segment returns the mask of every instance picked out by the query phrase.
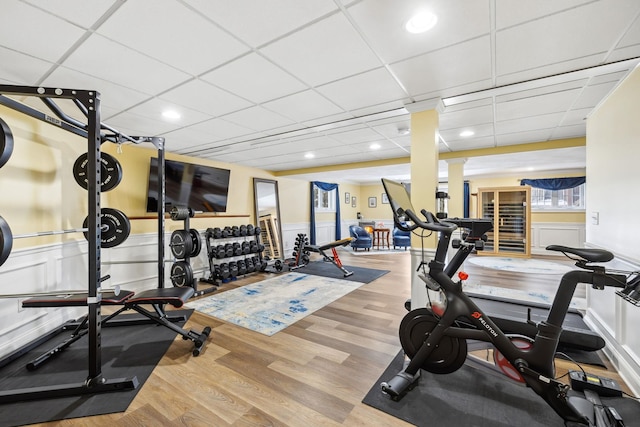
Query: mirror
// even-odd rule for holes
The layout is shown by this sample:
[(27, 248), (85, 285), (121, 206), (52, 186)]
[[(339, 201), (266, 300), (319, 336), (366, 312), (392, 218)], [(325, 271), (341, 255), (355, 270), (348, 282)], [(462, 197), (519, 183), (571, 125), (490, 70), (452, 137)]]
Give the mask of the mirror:
[(254, 188), (254, 197), (256, 226), (261, 227), (261, 242), (265, 247), (263, 254), (271, 259), (283, 259), (282, 236), (282, 232), (280, 224), (280, 213), (279, 204), (278, 185), (277, 181), (258, 178), (253, 178)]

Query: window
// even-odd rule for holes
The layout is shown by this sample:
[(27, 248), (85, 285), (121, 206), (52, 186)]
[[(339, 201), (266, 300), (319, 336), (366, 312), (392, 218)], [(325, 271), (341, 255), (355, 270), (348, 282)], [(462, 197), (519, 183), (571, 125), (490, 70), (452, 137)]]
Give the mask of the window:
[(539, 188), (531, 187), (531, 208), (535, 210), (585, 210), (585, 183), (573, 188), (561, 190), (546, 190)]
[(316, 212), (335, 212), (335, 200), (336, 196), (335, 194), (335, 190), (326, 191), (314, 186), (313, 196), (314, 198), (314, 206)]

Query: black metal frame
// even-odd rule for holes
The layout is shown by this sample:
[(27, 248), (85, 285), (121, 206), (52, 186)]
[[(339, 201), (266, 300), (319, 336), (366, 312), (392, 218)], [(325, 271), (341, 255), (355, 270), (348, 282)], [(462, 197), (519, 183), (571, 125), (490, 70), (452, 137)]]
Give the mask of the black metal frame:
[[(150, 142), (157, 147), (161, 166), (158, 169), (159, 194), (162, 199), (158, 206), (158, 231), (159, 235), (158, 258), (159, 287), (164, 287), (164, 139), (157, 137), (132, 137), (124, 134), (101, 122), (100, 108), (101, 104), (100, 93), (96, 91), (43, 87), (0, 85), (0, 104), (34, 118), (58, 127), (87, 139), (88, 164), (87, 168), (88, 186), (87, 190), (88, 200), (88, 300), (88, 374), (86, 382), (43, 387), (34, 387), (0, 392), (0, 403), (42, 399), (129, 390), (137, 388), (138, 384), (137, 378), (121, 378), (109, 380), (103, 377), (101, 354), (101, 295), (99, 291), (101, 279), (101, 218), (100, 211), (101, 183), (101, 143), (106, 142), (120, 143), (125, 142), (137, 143)], [(87, 118), (86, 124), (67, 116), (52, 99), (67, 99), (72, 101)], [(9, 98), (5, 95), (38, 97), (57, 117), (53, 117)]]

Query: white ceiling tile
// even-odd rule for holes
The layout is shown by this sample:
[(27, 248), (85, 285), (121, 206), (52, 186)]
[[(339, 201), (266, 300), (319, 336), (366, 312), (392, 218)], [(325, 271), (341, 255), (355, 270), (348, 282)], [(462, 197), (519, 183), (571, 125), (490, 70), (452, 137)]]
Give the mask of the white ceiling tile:
[(347, 120), (353, 119), (353, 114), (349, 112), (345, 112), (341, 113), (328, 116), (319, 118), (315, 118), (311, 120), (306, 120), (303, 124), (308, 127), (325, 126), (330, 126), (335, 123)]
[(108, 118), (109, 114), (105, 114), (105, 109), (111, 109), (120, 112), (149, 98), (149, 96), (134, 90), (73, 70), (63, 67), (58, 67), (44, 80), (43, 85), (53, 87), (59, 87), (73, 89), (95, 90), (100, 92), (101, 105), (103, 116)]
[(619, 36), (621, 31), (631, 23), (639, 9), (638, 2), (626, 1), (616, 2), (614, 7), (608, 1), (598, 1), (564, 12), (555, 14), (514, 27), (496, 32), (496, 67), (498, 76), (535, 68), (543, 67), (553, 63), (565, 64), (565, 71), (571, 71), (569, 60), (598, 55), (602, 61)]
[(563, 119), (561, 123), (562, 126), (575, 125), (581, 125), (585, 122), (588, 115), (593, 109), (591, 108), (585, 108), (581, 109), (573, 109), (565, 112)]
[(200, 78), (228, 91), (256, 103), (261, 103), (307, 89), (307, 86), (289, 74), (256, 53), (251, 53), (199, 77)]
[(490, 84), (491, 74), (491, 65), (490, 38), (487, 36), (462, 43), (447, 49), (437, 51), (391, 65), (392, 71), (396, 74), (403, 85), (411, 94), (432, 93), (444, 88), (451, 88), (485, 80)]
[(247, 46), (237, 40), (179, 2), (168, 0), (138, 0), (127, 2), (115, 12), (113, 16), (98, 29), (98, 33), (140, 52), (193, 75), (197, 75), (225, 62), (249, 50)]
[(255, 106), (246, 109), (225, 115), (224, 119), (236, 124), (248, 126), (255, 131), (263, 131), (289, 125), (293, 123), (291, 120), (279, 115), (259, 106)]
[(586, 130), (586, 120), (584, 123), (570, 126), (563, 126), (553, 129), (550, 139), (560, 139), (581, 137), (585, 136)]
[(186, 80), (190, 77), (184, 73), (109, 40), (99, 35), (94, 34), (66, 59), (62, 65), (129, 88), (135, 89), (148, 94), (157, 94)]
[(363, 128), (346, 131), (336, 132), (327, 132), (332, 138), (345, 144), (350, 144), (368, 142), (375, 141), (381, 139), (381, 135), (374, 130), (366, 127), (361, 127)]
[[(173, 128), (180, 128), (209, 120), (211, 116), (158, 98), (154, 98), (133, 107), (128, 111), (134, 114), (167, 123)], [(163, 111), (172, 110), (179, 114), (180, 118), (172, 120), (166, 119), (162, 117)]]
[(552, 129), (541, 129), (541, 130), (526, 132), (518, 132), (509, 134), (497, 135), (495, 136), (498, 146), (514, 145), (519, 144), (523, 144), (535, 142), (547, 141), (551, 139), (551, 135)]
[(2, 3), (2, 13), (0, 13), (0, 46), (4, 46), (22, 53), (53, 62), (58, 61), (68, 49), (84, 35), (85, 31), (79, 27), (24, 3), (13, 0)]
[(375, 106), (389, 103), (389, 101), (405, 99), (408, 95), (385, 68), (381, 67), (358, 75), (347, 78), (318, 87), (317, 90), (345, 110), (354, 110), (369, 106)]
[(343, 112), (340, 108), (316, 92), (311, 90), (301, 92), (262, 104), (265, 108), (291, 119), (296, 122), (303, 122), (314, 118), (331, 116)]
[(450, 113), (448, 107), (445, 114), (440, 114), (439, 125), (439, 130), (441, 131), (451, 129), (456, 129), (464, 127), (470, 127), (493, 122), (494, 118), (492, 105), (486, 105), (470, 109), (460, 109), (456, 111), (451, 111)]
[(184, 83), (160, 95), (160, 98), (214, 116), (218, 116), (226, 114), (246, 108), (252, 105), (250, 102), (235, 95), (220, 89), (198, 79), (194, 79)]
[(591, 85), (584, 88), (571, 108), (593, 108), (613, 90), (617, 82), (611, 82), (595, 85)]
[(554, 128), (560, 124), (564, 116), (564, 112), (559, 113), (539, 115), (531, 117), (526, 117), (510, 120), (498, 121), (495, 125), (495, 131), (496, 135), (510, 134), (519, 132), (524, 133), (529, 131), (533, 131), (537, 129), (549, 129)]
[(496, 104), (496, 120), (501, 121), (519, 118), (541, 115), (549, 113), (563, 111), (571, 107), (580, 92), (579, 89), (553, 93), (505, 102), (500, 102)]
[(556, 0), (537, 0), (534, 2), (514, 2), (510, 0), (495, 0), (496, 29), (501, 29), (528, 22), (569, 9), (572, 9), (591, 2), (591, 0), (564, 0), (560, 2)]
[[(399, 2), (395, 0), (366, 0), (349, 7), (348, 12), (362, 30), (367, 38), (386, 63), (392, 63), (425, 53), (433, 51), (490, 33), (490, 15), (488, 11), (489, 0), (473, 1), (465, 1), (437, 0), (431, 1), (426, 5), (424, 1), (418, 0), (407, 0)], [(422, 34), (410, 34), (405, 29), (405, 25), (410, 16), (425, 6), (438, 16), (437, 25), (431, 30)]]
[(140, 136), (157, 136), (169, 132), (177, 127), (173, 125), (160, 120), (156, 120), (129, 112), (126, 114), (120, 114), (110, 118), (109, 124), (120, 131), (129, 135)]
[(636, 58), (640, 56), (640, 43), (634, 45), (622, 48), (616, 49), (607, 57), (608, 62), (620, 61), (625, 60), (631, 58)]
[(302, 2), (298, 0), (271, 0), (267, 2), (260, 0), (235, 0), (231, 2), (223, 0), (190, 0), (189, 4), (201, 13), (254, 47), (258, 47), (301, 27), (337, 9), (335, 3), (330, 0), (306, 0)]
[[(475, 139), (489, 136), (494, 134), (494, 125), (492, 121), (488, 123), (470, 125), (472, 124), (467, 125), (463, 124), (459, 127), (439, 131), (441, 136), (447, 143), (458, 140), (471, 140), (475, 141)], [(474, 132), (473, 138), (466, 137), (461, 137), (460, 134), (464, 130), (469, 130)]]
[(93, 0), (89, 2), (82, 0), (24, 0), (24, 1), (59, 17), (65, 20), (67, 20), (84, 28), (90, 28), (113, 6), (117, 6), (125, 3), (119, 0)]
[(254, 130), (244, 127), (223, 119), (216, 118), (200, 123), (196, 124), (190, 127), (194, 131), (203, 133), (209, 135), (209, 140), (215, 141), (224, 139), (228, 139), (246, 136), (254, 134)]
[(493, 136), (490, 137), (474, 138), (471, 140), (464, 140), (460, 139), (456, 141), (447, 142), (447, 144), (451, 150), (456, 151), (468, 150), (472, 149), (491, 148), (495, 147), (495, 141)]
[(188, 127), (161, 134), (160, 136), (164, 137), (166, 141), (165, 144), (166, 149), (172, 152), (175, 152), (179, 150), (186, 150), (192, 147), (204, 144), (209, 144), (215, 139), (208, 133), (197, 130), (192, 127)]
[(342, 14), (336, 14), (273, 43), (267, 46), (261, 50), (264, 55), (288, 71), (296, 75), (307, 84), (315, 86), (379, 67), (381, 63)]
[(0, 60), (2, 76), (13, 84), (28, 85), (35, 85), (41, 78), (53, 65), (51, 62), (46, 61), (22, 54), (18, 52), (0, 47)]

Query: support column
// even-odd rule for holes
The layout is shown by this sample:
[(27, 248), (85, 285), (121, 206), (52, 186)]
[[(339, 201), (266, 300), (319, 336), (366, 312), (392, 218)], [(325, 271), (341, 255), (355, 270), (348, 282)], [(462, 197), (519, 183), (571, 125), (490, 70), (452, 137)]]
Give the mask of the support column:
[(454, 217), (462, 218), (464, 214), (464, 164), (467, 159), (463, 158), (461, 159), (453, 159), (447, 160), (448, 166), (448, 191), (449, 197), (447, 209), (448, 217), (456, 218)]
[[(436, 212), (436, 201), (435, 197), (438, 181), (439, 142), (438, 136), (439, 114), (435, 109), (411, 112), (411, 201), (419, 216), (419, 210), (424, 209), (431, 212)], [(427, 263), (431, 261), (435, 255), (435, 251), (437, 244), (437, 233), (423, 240), (413, 233), (411, 239), (412, 270), (412, 288), (411, 292), (412, 308), (424, 307), (428, 301), (425, 283), (418, 277), (416, 271), (422, 262)]]

